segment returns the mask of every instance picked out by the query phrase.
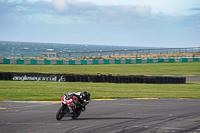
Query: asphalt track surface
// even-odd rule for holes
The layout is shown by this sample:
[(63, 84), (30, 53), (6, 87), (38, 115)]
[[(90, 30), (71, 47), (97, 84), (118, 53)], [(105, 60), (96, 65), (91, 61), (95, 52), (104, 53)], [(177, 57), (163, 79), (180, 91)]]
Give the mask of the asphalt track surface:
[(200, 133), (200, 99), (118, 99), (114, 100), (108, 100), (104, 101), (92, 100), (87, 106), (86, 111), (81, 113), (80, 117), (76, 120), (74, 120), (69, 117), (64, 117), (61, 121), (57, 121), (55, 117), (60, 104), (58, 103), (31, 102), (6, 101), (0, 102), (0, 132), (3, 133), (59, 133), (83, 133), (88, 133), (92, 132), (97, 133), (112, 133), (117, 132), (138, 133), (142, 132), (149, 133), (149, 132), (154, 133), (184, 133), (182, 132), (191, 133)]

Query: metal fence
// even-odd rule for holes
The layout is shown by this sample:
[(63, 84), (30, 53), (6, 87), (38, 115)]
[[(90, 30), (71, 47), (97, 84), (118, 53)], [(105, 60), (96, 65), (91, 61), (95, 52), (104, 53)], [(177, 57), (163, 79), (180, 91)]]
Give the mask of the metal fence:
[(138, 55), (145, 54), (161, 54), (178, 53), (187, 53), (192, 52), (190, 53), (196, 52), (200, 52), (200, 47), (188, 47), (186, 48), (170, 48), (152, 49), (147, 49), (129, 50), (122, 50), (104, 51), (100, 50), (100, 51), (80, 52), (42, 52), (40, 53), (40, 57), (57, 58), (78, 58), (95, 57), (109, 56), (120, 55), (135, 55), (137, 59)]

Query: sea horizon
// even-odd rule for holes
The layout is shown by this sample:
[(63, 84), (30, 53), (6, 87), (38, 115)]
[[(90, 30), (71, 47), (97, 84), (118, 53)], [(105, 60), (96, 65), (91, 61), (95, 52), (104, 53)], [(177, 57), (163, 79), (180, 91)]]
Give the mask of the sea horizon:
[(53, 43), (35, 42), (29, 42), (11, 41), (0, 41), (0, 57), (39, 57), (41, 52), (85, 52), (100, 51), (127, 50), (147, 49), (159, 48), (157, 47), (152, 47), (134, 46), (124, 46), (104, 45), (86, 44), (79, 44), (61, 43)]

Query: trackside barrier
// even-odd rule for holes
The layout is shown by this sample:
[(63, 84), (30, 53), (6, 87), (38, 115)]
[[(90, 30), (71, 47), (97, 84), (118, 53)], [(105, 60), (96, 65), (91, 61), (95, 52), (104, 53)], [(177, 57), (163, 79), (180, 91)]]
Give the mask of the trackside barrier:
[(80, 60), (46, 60), (42, 59), (38, 60), (28, 59), (4, 59), (0, 58), (0, 64), (17, 64), (34, 65), (84, 65), (101, 64), (126, 64), (143, 63), (159, 63), (176, 62), (198, 62), (200, 61), (200, 57), (180, 57), (178, 58), (146, 58), (140, 59), (136, 58), (128, 59), (98, 59)]
[(94, 82), (120, 83), (140, 83), (159, 84), (182, 84), (186, 83), (186, 77), (180, 76), (179, 77), (175, 76), (154, 76), (134, 75), (123, 75), (113, 76), (110, 74), (105, 75), (101, 74), (93, 75), (85, 75), (65, 74), (53, 74), (33, 73), (24, 73), (4, 72), (0, 72), (0, 80), (4, 80), (23, 81), (43, 81), (62, 82)]

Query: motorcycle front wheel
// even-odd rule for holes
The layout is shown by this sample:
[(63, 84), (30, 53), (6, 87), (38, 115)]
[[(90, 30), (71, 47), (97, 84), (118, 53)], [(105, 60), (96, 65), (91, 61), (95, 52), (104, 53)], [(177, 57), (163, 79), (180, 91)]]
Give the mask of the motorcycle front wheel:
[(60, 120), (64, 117), (65, 113), (65, 106), (61, 106), (57, 112), (56, 115), (56, 119), (59, 120)]

